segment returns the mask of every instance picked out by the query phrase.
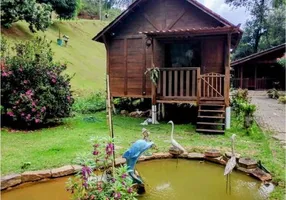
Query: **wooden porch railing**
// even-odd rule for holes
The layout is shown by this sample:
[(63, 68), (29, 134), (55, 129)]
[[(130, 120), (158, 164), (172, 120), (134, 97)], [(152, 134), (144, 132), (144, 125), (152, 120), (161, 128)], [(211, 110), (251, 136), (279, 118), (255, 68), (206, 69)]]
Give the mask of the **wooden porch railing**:
[(157, 92), (157, 99), (170, 100), (196, 100), (197, 96), (197, 77), (199, 73), (199, 68), (197, 67), (184, 67), (182, 68), (160, 68), (160, 76), (158, 81)]
[(205, 74), (202, 74), (200, 77), (201, 82), (200, 85), (200, 91), (201, 89), (200, 95), (200, 99), (207, 99), (211, 100), (220, 99), (224, 99), (224, 83), (225, 75), (217, 73), (209, 73)]

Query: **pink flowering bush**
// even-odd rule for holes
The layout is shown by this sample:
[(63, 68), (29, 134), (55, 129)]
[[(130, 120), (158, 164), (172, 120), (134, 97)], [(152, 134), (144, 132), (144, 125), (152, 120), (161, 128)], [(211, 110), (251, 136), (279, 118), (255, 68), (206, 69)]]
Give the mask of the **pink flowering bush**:
[(77, 164), (81, 164), (83, 166), (81, 170), (75, 177), (69, 179), (67, 183), (67, 190), (72, 194), (72, 198), (76, 200), (132, 200), (136, 199), (137, 194), (133, 186), (133, 182), (127, 171), (127, 166), (122, 166), (114, 169), (114, 174), (112, 177), (112, 170), (108, 167), (112, 165), (113, 157), (114, 147), (113, 143), (111, 139), (105, 139), (101, 140), (95, 139), (93, 142), (93, 148), (91, 152), (89, 157), (79, 158)]
[(66, 70), (66, 65), (53, 62), (53, 54), (50, 45), (45, 38), (35, 38), (33, 41), (23, 42), (16, 43), (11, 52), (7, 53), (11, 48), (1, 48), (1, 81), (2, 85), (1, 90), (1, 96), (2, 116), (5, 121), (13, 121), (13, 124), (17, 125), (21, 124), (27, 126), (33, 126), (49, 122), (53, 122), (57, 121), (61, 118), (69, 116), (71, 111), (71, 107), (73, 103), (73, 99), (70, 87), (70, 81), (71, 77), (62, 73)]

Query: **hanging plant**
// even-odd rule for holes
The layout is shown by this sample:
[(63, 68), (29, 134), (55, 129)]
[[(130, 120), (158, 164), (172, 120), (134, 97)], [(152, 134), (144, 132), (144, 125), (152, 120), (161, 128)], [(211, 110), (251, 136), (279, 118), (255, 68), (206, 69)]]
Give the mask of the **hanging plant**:
[(161, 70), (157, 67), (152, 67), (154, 68), (148, 68), (145, 73), (146, 76), (149, 72), (150, 74), (150, 78), (152, 82), (153, 82), (156, 87), (159, 79), (160, 71)]

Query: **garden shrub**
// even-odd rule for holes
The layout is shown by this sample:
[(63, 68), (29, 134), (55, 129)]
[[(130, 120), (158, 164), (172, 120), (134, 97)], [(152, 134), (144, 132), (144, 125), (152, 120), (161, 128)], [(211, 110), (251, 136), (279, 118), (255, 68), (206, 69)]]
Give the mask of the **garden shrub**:
[(286, 96), (280, 96), (278, 100), (279, 103), (286, 104)]
[(90, 154), (93, 157), (81, 157), (77, 158), (79, 164), (83, 166), (82, 170), (72, 178), (69, 179), (67, 183), (67, 190), (72, 193), (72, 198), (78, 200), (103, 200), (110, 199), (135, 200), (137, 194), (133, 186), (133, 181), (128, 174), (126, 165), (114, 169), (114, 174), (112, 177), (112, 171), (109, 167), (113, 161), (113, 157), (114, 145), (111, 138), (109, 139), (95, 139), (93, 142), (93, 148)]
[(269, 90), (268, 89), (267, 94), (269, 98), (278, 99), (280, 95), (278, 91), (279, 90), (277, 90), (274, 88)]
[(55, 63), (53, 60), (53, 53), (50, 46), (50, 43), (46, 41), (46, 38), (37, 37), (30, 41), (17, 43), (11, 48), (7, 48), (7, 41), (2, 37), (1, 54), (1, 79), (2, 83), (1, 92), (2, 119), (9, 122), (13, 121), (13, 125), (17, 126), (21, 125), (30, 127), (43, 124), (50, 122), (56, 122), (60, 119), (70, 115), (71, 107), (74, 101), (72, 96), (70, 82), (71, 77), (63, 73), (67, 67), (65, 64)]
[(242, 89), (240, 88), (234, 92), (232, 96), (231, 103), (232, 108), (236, 115), (239, 115), (241, 111), (240, 109), (240, 107), (241, 109), (240, 104), (245, 102), (249, 102), (250, 100), (248, 96), (248, 90), (246, 89)]
[(104, 91), (101, 91), (94, 93), (89, 96), (85, 97), (82, 97), (75, 99), (75, 102), (73, 106), (73, 110), (76, 112), (78, 112), (84, 114), (88, 114), (93, 113), (107, 109), (106, 108), (106, 95)]
[(151, 103), (149, 99), (133, 98), (126, 97), (123, 97), (119, 98), (114, 98), (113, 102), (115, 106), (116, 110), (120, 111), (123, 110), (127, 110), (129, 112), (133, 111), (137, 109), (144, 111), (150, 109), (150, 108)]

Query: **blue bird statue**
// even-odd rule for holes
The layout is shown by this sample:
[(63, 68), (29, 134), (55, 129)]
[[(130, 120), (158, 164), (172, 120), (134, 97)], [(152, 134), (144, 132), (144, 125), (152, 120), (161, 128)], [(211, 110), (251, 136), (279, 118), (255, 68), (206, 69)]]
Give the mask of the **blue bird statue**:
[(135, 174), (135, 166), (141, 154), (150, 148), (154, 145), (154, 142), (150, 142), (143, 139), (139, 139), (141, 140), (138, 140), (134, 143), (132, 145), (123, 155), (122, 157), (126, 159), (127, 165), (128, 173), (132, 178), (134, 183), (142, 185), (144, 184), (141, 178)]

